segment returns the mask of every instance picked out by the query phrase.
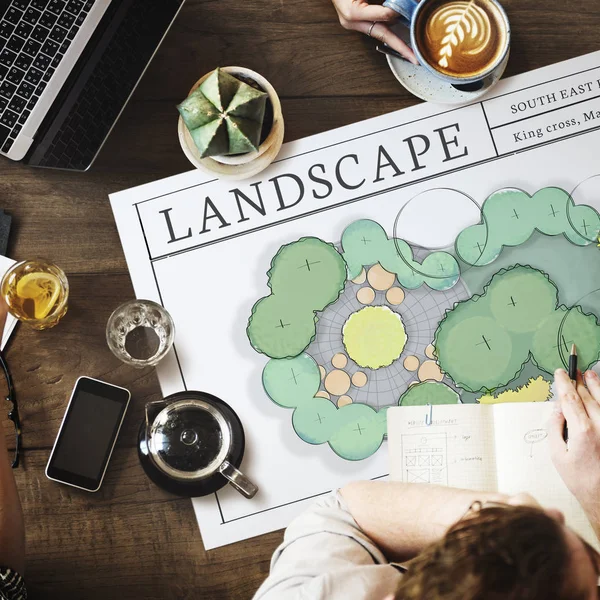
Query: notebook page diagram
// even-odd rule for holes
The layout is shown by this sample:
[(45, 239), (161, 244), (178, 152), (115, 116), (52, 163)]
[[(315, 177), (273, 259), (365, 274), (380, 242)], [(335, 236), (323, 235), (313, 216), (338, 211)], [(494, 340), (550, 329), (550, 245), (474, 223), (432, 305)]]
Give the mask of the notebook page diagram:
[(443, 485), (448, 485), (447, 442), (447, 432), (427, 434), (402, 434), (403, 459), (405, 470), (405, 476), (403, 480), (410, 483), (431, 483)]
[(426, 407), (396, 407), (388, 409), (388, 441), (391, 479), (412, 483), (430, 483), (461, 488), (493, 491), (497, 489), (493, 416), (490, 406), (466, 405), (432, 406), (432, 425), (425, 425)]

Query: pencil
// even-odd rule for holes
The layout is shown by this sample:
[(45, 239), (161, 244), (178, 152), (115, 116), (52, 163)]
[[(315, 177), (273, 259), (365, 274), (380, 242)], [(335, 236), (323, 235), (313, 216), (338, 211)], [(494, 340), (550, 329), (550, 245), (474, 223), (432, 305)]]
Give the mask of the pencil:
[[(576, 345), (572, 344), (571, 352), (569, 358), (568, 373), (571, 380), (575, 382), (577, 378), (577, 352)], [(565, 421), (563, 429), (563, 437), (564, 441), (568, 444), (568, 429), (566, 421)]]
[(568, 370), (569, 376), (572, 381), (575, 381), (577, 377), (577, 352), (576, 345), (572, 344), (571, 352), (569, 357), (569, 361)]
[(380, 45), (376, 45), (376, 51), (380, 52), (380, 53), (392, 56), (407, 62), (411, 62), (395, 50), (391, 48), (386, 44), (382, 44)]

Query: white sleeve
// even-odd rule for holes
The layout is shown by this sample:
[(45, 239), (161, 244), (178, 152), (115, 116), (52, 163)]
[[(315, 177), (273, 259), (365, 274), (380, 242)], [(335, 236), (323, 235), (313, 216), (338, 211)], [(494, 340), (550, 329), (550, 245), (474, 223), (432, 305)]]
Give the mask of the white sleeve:
[(257, 593), (254, 600), (346, 600), (350, 597), (354, 600), (369, 599), (377, 600), (395, 592), (401, 576), (388, 562), (384, 555), (359, 527), (349, 512), (339, 492), (334, 492), (322, 498), (290, 524), (285, 533), (283, 542), (275, 552), (272, 559), (270, 574)]

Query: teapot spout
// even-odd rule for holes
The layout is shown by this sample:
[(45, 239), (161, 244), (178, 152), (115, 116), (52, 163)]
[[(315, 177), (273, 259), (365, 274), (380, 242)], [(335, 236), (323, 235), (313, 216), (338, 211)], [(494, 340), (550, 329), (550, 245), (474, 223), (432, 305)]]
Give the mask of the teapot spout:
[(150, 428), (156, 417), (169, 403), (168, 401), (162, 400), (150, 402), (145, 405), (145, 420), (146, 432), (148, 433)]

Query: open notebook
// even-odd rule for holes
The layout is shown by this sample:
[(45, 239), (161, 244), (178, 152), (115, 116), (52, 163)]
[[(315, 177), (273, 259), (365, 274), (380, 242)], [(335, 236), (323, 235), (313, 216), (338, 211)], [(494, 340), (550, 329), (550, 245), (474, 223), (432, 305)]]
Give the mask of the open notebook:
[(432, 424), (428, 426), (424, 422), (429, 409), (422, 406), (389, 408), (387, 415), (391, 479), (417, 483), (432, 483), (476, 490), (495, 491), (510, 494), (528, 492), (544, 506), (558, 508), (564, 513), (567, 523), (596, 549), (600, 550), (600, 545), (581, 507), (562, 481), (550, 460), (546, 427), (548, 416), (554, 407), (552, 402), (537, 403), (510, 403), (490, 405), (468, 404), (432, 406)]

